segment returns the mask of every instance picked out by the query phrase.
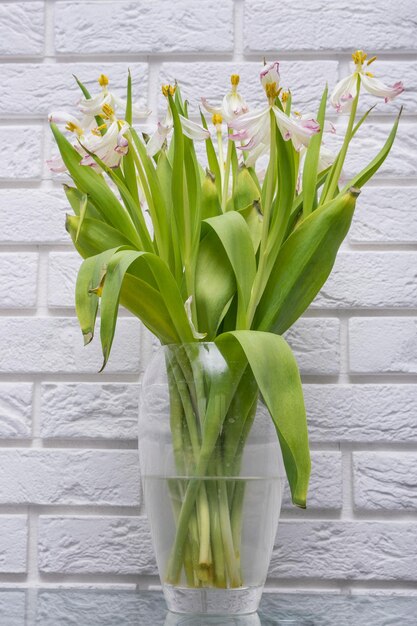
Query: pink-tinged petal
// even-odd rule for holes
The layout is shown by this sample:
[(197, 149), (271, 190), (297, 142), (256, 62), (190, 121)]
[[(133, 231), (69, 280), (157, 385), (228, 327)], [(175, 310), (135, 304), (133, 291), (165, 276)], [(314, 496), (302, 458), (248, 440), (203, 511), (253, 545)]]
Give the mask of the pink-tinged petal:
[(330, 97), (331, 104), (335, 107), (338, 113), (349, 109), (357, 91), (357, 74), (355, 73), (338, 82), (333, 91)]
[(161, 149), (164, 142), (168, 135), (170, 129), (162, 124), (158, 122), (157, 129), (152, 135), (146, 145), (146, 150), (148, 155), (152, 157)]
[(361, 80), (362, 84), (367, 92), (378, 97), (383, 97), (386, 102), (390, 101), (399, 95), (404, 91), (404, 87), (402, 82), (397, 82), (393, 85), (391, 87), (384, 84), (383, 82), (376, 78), (361, 74)]
[(61, 173), (67, 171), (67, 169), (61, 157), (57, 155), (57, 157), (50, 159), (46, 161), (47, 165), (50, 170), (51, 171), (55, 173)]
[(213, 115), (217, 114), (218, 115), (222, 115), (222, 108), (219, 106), (215, 106), (210, 104), (206, 98), (202, 97), (201, 100), (202, 104), (206, 111)]
[(269, 113), (269, 106), (259, 110), (251, 111), (240, 116), (233, 120), (231, 120), (229, 124), (231, 128), (238, 131), (243, 130), (250, 126), (253, 123), (259, 120), (264, 118), (265, 115)]
[(274, 62), (264, 67), (264, 68), (260, 73), (260, 81), (265, 90), (266, 84), (270, 84), (275, 83), (277, 88), (279, 87), (280, 78), (279, 69), (279, 61), (274, 61)]
[(207, 140), (210, 136), (210, 132), (202, 126), (193, 122), (181, 115), (179, 115), (183, 131), (186, 136), (192, 139), (197, 140)]
[(291, 139), (295, 149), (299, 152), (303, 146), (307, 146), (311, 137), (312, 136), (320, 131), (320, 127), (316, 120), (296, 120), (288, 116), (275, 106), (272, 109), (275, 115), (278, 127), (285, 141)]
[(64, 124), (71, 123), (75, 125), (75, 126), (79, 126), (80, 124), (79, 120), (72, 115), (64, 111), (57, 111), (51, 112), (48, 116), (48, 121), (58, 124)]

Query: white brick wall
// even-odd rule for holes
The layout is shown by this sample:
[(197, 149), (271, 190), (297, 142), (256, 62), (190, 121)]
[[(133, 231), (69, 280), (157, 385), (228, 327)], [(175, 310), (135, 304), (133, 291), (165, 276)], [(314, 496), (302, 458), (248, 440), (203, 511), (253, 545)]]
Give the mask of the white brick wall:
[[(413, 0), (377, 1), (368, 6), (357, 0), (329, 3), (324, 0), (239, 0), (117, 1), (18, 0), (0, 3), (0, 58), (2, 79), (0, 105), (0, 393), (0, 585), (132, 585), (158, 582), (141, 495), (136, 448), (136, 424), (141, 373), (152, 348), (149, 336), (126, 312), (120, 321), (111, 359), (104, 375), (96, 374), (102, 362), (98, 342), (84, 349), (74, 313), (74, 279), (79, 262), (64, 230), (65, 196), (44, 165), (53, 148), (45, 114), (52, 108), (70, 107), (79, 97), (71, 75), (76, 73), (90, 86), (101, 71), (108, 73), (115, 87), (123, 88), (129, 66), (135, 81), (135, 96), (155, 112), (163, 103), (157, 87), (161, 81), (178, 79), (196, 114), (198, 94), (218, 101), (226, 87), (230, 72), (240, 72), (242, 91), (252, 105), (260, 102), (257, 73), (263, 56), (282, 59), (282, 84), (292, 90), (297, 108), (314, 110), (326, 79), (331, 87), (348, 70), (350, 49), (361, 47), (380, 56), (376, 70), (391, 81), (403, 79), (408, 90), (400, 97), (405, 109), (395, 148), (377, 178), (361, 195), (351, 231), (336, 264), (334, 273), (308, 313), (287, 334), (302, 369), (309, 420), (313, 470), (308, 511), (294, 510), (286, 494), (268, 585), (282, 589), (411, 590), (417, 581), (417, 216), (417, 35)], [(372, 137), (361, 131), (347, 161), (346, 172), (351, 173), (382, 144), (398, 102), (388, 105), (379, 102), (371, 123)], [(51, 623), (47, 592), (44, 596), (45, 623)], [(16, 595), (16, 616), (24, 611)], [(362, 110), (372, 101), (364, 97)]]

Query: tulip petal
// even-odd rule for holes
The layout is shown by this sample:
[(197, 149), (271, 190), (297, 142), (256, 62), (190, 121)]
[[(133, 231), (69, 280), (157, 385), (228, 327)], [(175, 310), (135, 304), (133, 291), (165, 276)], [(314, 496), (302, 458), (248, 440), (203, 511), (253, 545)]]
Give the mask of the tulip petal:
[(180, 114), (180, 118), (183, 132), (188, 137), (195, 140), (207, 140), (210, 136), (210, 132), (202, 126), (188, 119), (181, 115)]
[(361, 74), (361, 80), (362, 84), (366, 90), (371, 94), (385, 99), (385, 102), (392, 100), (399, 95), (404, 91), (404, 87), (402, 82), (397, 82), (393, 85), (391, 87), (386, 85), (381, 81), (377, 78), (368, 76), (365, 74)]
[(349, 110), (357, 91), (357, 74), (355, 73), (346, 77), (337, 83), (330, 97), (331, 104), (336, 108), (337, 112), (341, 112)]

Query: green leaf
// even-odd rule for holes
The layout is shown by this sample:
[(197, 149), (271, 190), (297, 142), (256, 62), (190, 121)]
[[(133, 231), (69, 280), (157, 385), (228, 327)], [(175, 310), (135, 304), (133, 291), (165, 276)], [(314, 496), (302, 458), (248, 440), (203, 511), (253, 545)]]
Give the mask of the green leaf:
[(393, 144), (396, 134), (402, 110), (401, 108), (391, 131), (383, 147), (372, 161), (356, 176), (350, 181), (350, 183), (343, 188), (342, 193), (344, 193), (351, 186), (361, 188), (379, 169), (387, 157)]
[[(221, 202), (222, 193), (221, 182), (221, 177), (219, 164), (214, 146), (211, 137), (208, 137), (205, 141), (206, 151), (208, 164), (209, 168), (213, 175), (217, 190), (219, 199), (219, 202)], [(208, 130), (206, 119), (200, 109), (200, 114), (203, 127)]]
[(76, 283), (75, 296), (76, 311), (77, 315), (84, 339), (85, 344), (90, 343), (93, 338), (96, 319), (99, 301), (99, 296), (103, 278), (105, 273), (106, 265), (115, 252), (120, 251), (120, 247), (108, 250), (84, 260), (79, 270)]
[(280, 335), (294, 323), (310, 304), (325, 282), (331, 271), (339, 248), (349, 229), (354, 212), (358, 190), (351, 188), (348, 193), (339, 196), (330, 202), (317, 209), (306, 218), (301, 223), (287, 239), (280, 250), (255, 314), (253, 328), (264, 331), (272, 331)]
[(129, 215), (113, 193), (101, 175), (89, 167), (80, 165), (81, 156), (59, 130), (55, 124), (51, 123), (51, 129), (63, 160), (70, 174), (79, 190), (84, 193), (88, 194), (95, 206), (109, 223), (114, 227), (119, 230), (131, 241), (134, 246), (142, 247), (142, 242), (135, 228)]
[(172, 275), (163, 261), (156, 255), (152, 253), (124, 250), (120, 250), (115, 253), (112, 258), (108, 261), (102, 294), (101, 309), (101, 340), (104, 360), (103, 369), (109, 357), (115, 330), (121, 288), (126, 272), (132, 274), (143, 282), (148, 283), (153, 289), (155, 284), (164, 304), (164, 309), (159, 311), (155, 310), (153, 315), (148, 316), (152, 307), (143, 307), (142, 314), (147, 314), (146, 321), (156, 327), (158, 323), (158, 318), (164, 320), (168, 310), (171, 321), (170, 327), (171, 335), (176, 338), (174, 342), (189, 343), (194, 341), (192, 332), (178, 288)]
[(310, 459), (305, 408), (300, 377), (296, 361), (290, 348), (282, 337), (268, 333), (241, 330), (224, 333), (216, 338), (216, 344), (227, 360), (236, 359), (236, 347), (239, 346), (241, 353), (240, 361), (246, 357), (275, 426), (281, 447), (285, 467), (291, 491), (293, 503), (305, 509), (310, 472)]
[[(63, 187), (67, 198), (76, 216), (80, 216), (80, 210), (85, 194), (74, 187), (64, 184)], [(100, 213), (94, 206), (91, 201), (87, 195), (86, 217), (103, 220), (103, 217)]]
[(326, 106), (328, 89), (327, 84), (323, 93), (318, 111), (317, 120), (320, 125), (320, 132), (311, 138), (307, 150), (304, 163), (302, 180), (303, 198), (303, 213), (305, 217), (311, 213), (313, 209), (313, 205), (316, 197), (317, 179), (319, 158), (325, 120)]
[(259, 202), (255, 201), (250, 205), (238, 211), (240, 215), (244, 218), (248, 226), (249, 231), (251, 236), (254, 249), (255, 253), (257, 252), (261, 240), (262, 230), (262, 225), (263, 219), (260, 208)]
[(234, 192), (227, 205), (227, 210), (231, 210), (233, 209), (237, 211), (244, 209), (255, 202), (260, 203), (261, 195), (259, 191), (259, 188), (254, 181), (252, 176), (246, 166), (241, 166), (238, 171), (236, 180), (234, 184)]
[(217, 190), (213, 176), (208, 170), (203, 182), (201, 192), (201, 219), (204, 220), (208, 218), (218, 216), (222, 213)]
[(87, 218), (83, 220), (82, 225), (80, 225), (81, 220), (79, 216), (66, 215), (66, 230), (70, 235), (75, 247), (83, 258), (95, 255), (118, 246), (127, 246), (132, 247), (129, 240), (119, 231), (99, 220)]
[(216, 234), (226, 253), (235, 275), (237, 288), (238, 298), (237, 325), (241, 328), (246, 326), (246, 313), (250, 298), (252, 286), (256, 271), (256, 261), (251, 236), (247, 225), (243, 217), (237, 211), (231, 211), (223, 214), (217, 217), (207, 219), (203, 223), (203, 229), (212, 229)]
[(206, 341), (210, 341), (216, 336), (217, 330), (225, 314), (236, 291), (236, 281), (233, 270), (224, 248), (220, 246), (218, 236), (213, 230), (209, 230), (200, 242), (196, 266), (195, 281), (195, 301), (199, 331), (207, 333)]

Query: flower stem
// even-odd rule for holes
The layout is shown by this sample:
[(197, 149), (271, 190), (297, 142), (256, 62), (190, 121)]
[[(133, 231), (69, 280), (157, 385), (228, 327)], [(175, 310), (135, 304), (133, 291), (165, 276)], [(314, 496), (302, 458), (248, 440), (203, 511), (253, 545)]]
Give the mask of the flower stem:
[(326, 201), (330, 201), (333, 198), (338, 185), (339, 180), (346, 156), (350, 141), (352, 138), (353, 130), (356, 114), (360, 91), (360, 77), (358, 74), (357, 81), (357, 92), (353, 101), (349, 119), (342, 147), (335, 163), (335, 168), (332, 174), (331, 180), (327, 189), (325, 184), (320, 204), (324, 204)]

